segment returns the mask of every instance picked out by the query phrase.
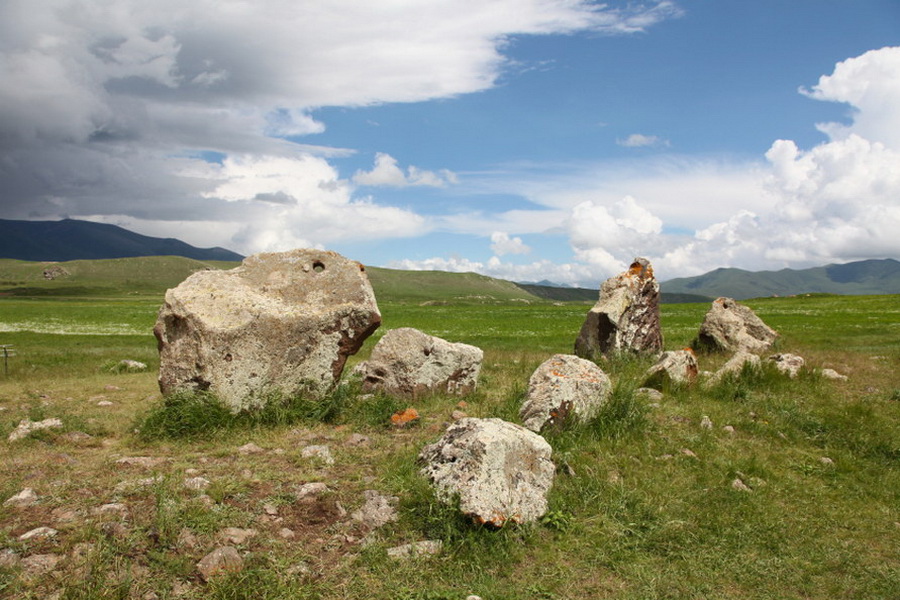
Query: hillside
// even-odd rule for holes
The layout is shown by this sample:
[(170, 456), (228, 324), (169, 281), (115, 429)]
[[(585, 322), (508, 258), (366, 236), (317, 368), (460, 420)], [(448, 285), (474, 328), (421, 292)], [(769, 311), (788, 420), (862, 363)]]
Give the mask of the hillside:
[(222, 248), (200, 249), (174, 238), (158, 238), (141, 235), (113, 225), (68, 219), (57, 221), (25, 221), (0, 219), (0, 258), (6, 258), (31, 261), (66, 261), (88, 259), (104, 259), (145, 256), (180, 256), (197, 260), (210, 260), (231, 261), (243, 259), (241, 255)]
[(672, 279), (661, 284), (663, 294), (680, 293), (697, 294), (713, 297), (726, 296), (738, 299), (772, 296), (784, 296), (811, 293), (825, 293), (847, 295), (900, 294), (900, 262), (893, 259), (861, 261), (838, 265), (830, 265), (802, 270), (786, 269), (775, 271), (750, 272), (742, 269), (728, 268), (718, 269), (697, 277)]

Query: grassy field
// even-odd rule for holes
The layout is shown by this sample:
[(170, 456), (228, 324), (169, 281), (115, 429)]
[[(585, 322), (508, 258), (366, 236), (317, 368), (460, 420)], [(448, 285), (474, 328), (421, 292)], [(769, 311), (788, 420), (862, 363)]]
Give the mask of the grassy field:
[[(633, 393), (650, 359), (624, 358), (600, 363), (618, 385), (615, 397), (593, 423), (548, 435), (558, 469), (547, 516), (538, 524), (491, 531), (475, 527), (435, 501), (414, 460), (421, 448), (439, 437), (460, 399), (434, 395), (411, 403), (423, 417), (417, 425), (399, 430), (387, 425), (390, 413), (407, 405), (381, 396), (362, 400), (350, 385), (326, 400), (323, 412), (302, 401), (258, 418), (219, 420), (213, 412), (180, 415), (194, 419), (190, 437), (148, 427), (148, 415), (165, 415), (155, 382), (156, 344), (150, 332), (162, 295), (155, 287), (107, 282), (98, 276), (67, 296), (64, 283), (35, 281), (41, 293), (0, 296), (0, 342), (17, 349), (0, 384), (0, 503), (28, 486), (38, 494), (38, 504), (25, 508), (0, 506), (0, 598), (340, 598), (463, 599), (474, 593), (485, 599), (667, 598), (896, 599), (900, 594), (900, 296), (777, 298), (746, 302), (782, 335), (777, 350), (802, 354), (811, 368), (792, 381), (766, 369), (714, 387), (672, 388), (657, 405)], [(588, 306), (544, 303), (517, 294), (442, 281), (384, 284), (374, 272), (384, 324), (350, 365), (365, 357), (385, 330), (406, 325), (485, 349), (480, 389), (465, 399), (468, 415), (515, 420), (531, 372), (553, 353), (570, 353)], [(195, 563), (220, 544), (226, 527), (252, 528), (258, 533), (237, 545), (246, 562), (244, 571), (203, 583)], [(663, 326), (668, 350), (686, 346), (696, 333), (707, 305), (664, 305)], [(350, 518), (370, 488), (399, 498), (399, 520), (370, 533)], [(9, 444), (5, 437), (22, 418), (60, 417), (64, 427)], [(402, 561), (388, 558), (386, 548), (427, 539), (443, 540), (441, 555)], [(329, 492), (313, 501), (297, 501), (295, 491), (307, 482), (326, 482)], [(109, 367), (125, 357), (148, 363), (148, 373), (114, 374)], [(303, 446), (329, 445), (334, 465), (302, 456)], [(23, 541), (18, 536), (42, 525), (59, 531), (54, 538)], [(826, 380), (817, 370), (828, 366), (850, 377), (846, 382)], [(186, 488), (184, 480), (199, 475), (210, 482), (204, 491)], [(701, 356), (701, 369), (714, 370), (724, 358)], [(11, 274), (7, 290), (28, 287)], [(369, 442), (351, 446), (352, 434), (365, 434)], [(262, 452), (238, 451), (252, 441)], [(704, 415), (715, 425), (710, 429), (699, 426)], [(106, 290), (102, 295), (85, 295), (86, 288)], [(117, 463), (128, 456), (155, 459)], [(42, 570), (42, 555), (56, 564)], [(739, 478), (751, 491), (733, 488)]]

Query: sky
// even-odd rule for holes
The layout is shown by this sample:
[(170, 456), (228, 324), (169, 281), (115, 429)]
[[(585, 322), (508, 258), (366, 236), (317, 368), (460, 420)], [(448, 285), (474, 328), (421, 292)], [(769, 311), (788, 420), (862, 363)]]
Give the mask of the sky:
[(4, 0), (0, 4), (0, 218), (29, 220), (82, 219), (118, 225), (146, 235), (178, 238), (199, 247), (222, 246), (246, 255), (302, 247), (326, 248), (372, 266), (476, 272), (506, 279), (595, 287), (641, 255), (651, 260), (659, 280), (696, 275), (721, 267), (768, 270), (900, 256), (900, 0), (662, 0), (594, 2), (579, 0)]

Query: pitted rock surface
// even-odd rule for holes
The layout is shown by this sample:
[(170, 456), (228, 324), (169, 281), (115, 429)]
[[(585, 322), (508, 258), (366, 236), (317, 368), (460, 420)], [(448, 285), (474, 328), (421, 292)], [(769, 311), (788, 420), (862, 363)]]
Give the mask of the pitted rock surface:
[(702, 323), (697, 337), (692, 343), (692, 347), (697, 350), (736, 352), (742, 351), (754, 353), (762, 352), (770, 348), (779, 335), (768, 326), (748, 307), (730, 298), (720, 297), (713, 302)]
[(644, 385), (648, 387), (660, 387), (666, 382), (678, 384), (690, 384), (698, 377), (698, 365), (695, 354), (690, 348), (682, 350), (664, 352), (656, 363), (647, 371)]
[(421, 473), (431, 481), (440, 499), (448, 503), (458, 498), (460, 511), (479, 523), (499, 527), (508, 521), (523, 523), (536, 521), (547, 512), (547, 495), (555, 476), (555, 467), (551, 459), (551, 447), (541, 436), (518, 425), (494, 418), (484, 419), (464, 418), (449, 426), (440, 440), (423, 448), (418, 458), (424, 465)]
[(570, 420), (588, 420), (595, 416), (610, 394), (611, 384), (609, 377), (593, 362), (571, 355), (557, 354), (540, 365), (531, 376), (525, 399), (519, 414), (526, 428), (538, 432), (547, 425), (561, 425)]
[(601, 286), (598, 301), (588, 314), (575, 343), (575, 354), (581, 358), (592, 359), (620, 351), (657, 352), (664, 346), (660, 324), (659, 300), (660, 296), (659, 286), (648, 259), (637, 257), (627, 271), (605, 281)]
[(253, 406), (266, 391), (277, 390), (290, 394), (306, 391), (316, 394), (326, 393), (339, 378), (347, 358), (358, 350), (366, 338), (380, 325), (381, 319), (372, 289), (362, 265), (331, 252), (298, 248), (288, 252), (259, 254), (246, 258), (240, 267), (227, 271), (208, 270), (195, 273), (175, 288), (168, 290), (154, 330), (160, 351), (159, 385), (162, 392), (168, 394), (181, 389), (210, 390), (236, 411)]
[(379, 389), (389, 394), (407, 398), (412, 398), (425, 394), (436, 392), (464, 395), (475, 390), (483, 359), (483, 351), (477, 347), (461, 343), (452, 343), (413, 328), (399, 328), (388, 331), (373, 349), (369, 360), (359, 365), (353, 372), (363, 377), (363, 387), (366, 392)]

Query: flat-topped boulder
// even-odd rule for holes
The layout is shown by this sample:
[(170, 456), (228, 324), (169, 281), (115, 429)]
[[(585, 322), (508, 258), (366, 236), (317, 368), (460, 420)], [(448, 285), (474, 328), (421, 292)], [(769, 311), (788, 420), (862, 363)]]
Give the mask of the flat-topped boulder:
[(411, 398), (430, 393), (466, 394), (475, 390), (483, 359), (483, 350), (474, 346), (461, 343), (453, 343), (412, 328), (405, 327), (388, 331), (373, 349), (369, 360), (356, 367), (353, 373), (362, 377), (364, 391), (381, 390), (391, 395), (407, 398)]
[(540, 432), (546, 425), (562, 425), (569, 421), (585, 421), (594, 417), (608, 398), (612, 387), (609, 377), (593, 362), (576, 356), (557, 354), (540, 365), (531, 376), (526, 396), (520, 411), (520, 417), (525, 427), (533, 431)]
[(159, 386), (164, 395), (183, 389), (212, 391), (235, 411), (256, 405), (267, 392), (275, 390), (289, 394), (307, 392), (316, 395), (325, 394), (339, 379), (348, 356), (354, 354), (382, 321), (364, 266), (336, 253), (311, 249), (298, 249), (287, 252), (258, 254), (245, 259), (240, 267), (227, 271), (211, 270), (196, 272), (175, 288), (168, 290), (154, 329), (160, 353)]
[(692, 347), (696, 350), (708, 351), (761, 353), (770, 348), (779, 335), (761, 320), (750, 308), (730, 298), (720, 297), (713, 302), (702, 323), (697, 337), (692, 343)]
[(575, 354), (580, 357), (593, 360), (600, 356), (621, 351), (658, 352), (664, 346), (660, 325), (659, 298), (659, 286), (650, 263), (646, 258), (636, 258), (627, 271), (607, 280), (601, 285), (598, 302), (588, 313), (575, 344)]
[(546, 513), (548, 506), (547, 495), (555, 478), (555, 466), (551, 458), (552, 448), (541, 436), (518, 425), (495, 418), (484, 419), (464, 418), (451, 425), (438, 442), (424, 447), (418, 458), (423, 465), (421, 473), (431, 481), (438, 498), (447, 503), (458, 501), (458, 509), (478, 523), (501, 527), (507, 522), (525, 523), (535, 521)]

